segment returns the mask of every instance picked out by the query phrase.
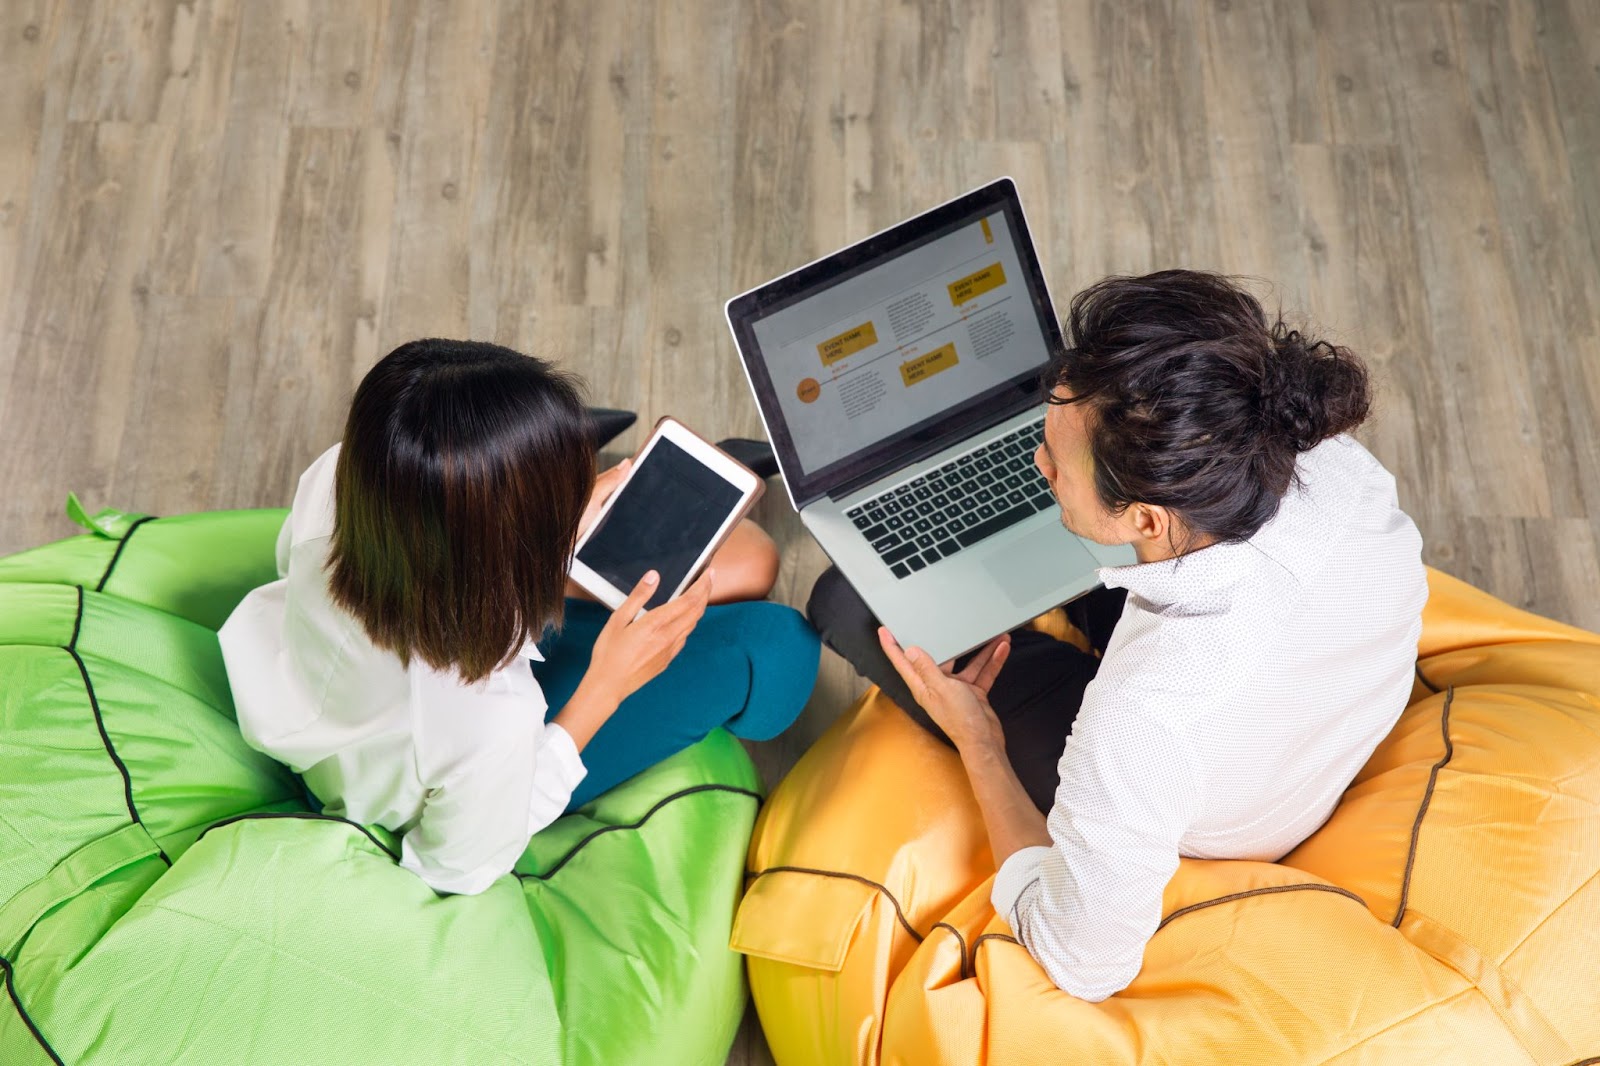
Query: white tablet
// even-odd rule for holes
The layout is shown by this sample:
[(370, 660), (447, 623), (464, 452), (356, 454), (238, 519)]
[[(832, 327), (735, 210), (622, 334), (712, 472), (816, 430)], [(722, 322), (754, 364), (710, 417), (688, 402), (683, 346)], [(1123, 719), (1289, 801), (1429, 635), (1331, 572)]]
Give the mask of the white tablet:
[(649, 569), (657, 570), (662, 580), (645, 608), (654, 608), (675, 598), (685, 589), (765, 489), (763, 479), (672, 418), (663, 418), (635, 458), (626, 480), (609, 499), (591, 527), (578, 542), (570, 573), (571, 579), (615, 611)]

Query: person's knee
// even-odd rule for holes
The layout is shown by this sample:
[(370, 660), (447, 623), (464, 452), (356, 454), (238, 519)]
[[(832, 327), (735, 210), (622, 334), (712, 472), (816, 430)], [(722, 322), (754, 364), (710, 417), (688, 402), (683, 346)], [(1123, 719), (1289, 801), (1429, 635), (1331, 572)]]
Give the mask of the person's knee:
[(787, 606), (774, 603), (751, 604), (752, 614), (759, 614), (759, 621), (750, 627), (756, 641), (746, 649), (751, 656), (754, 672), (769, 675), (770, 682), (788, 691), (803, 691), (802, 704), (814, 686), (820, 660), (821, 642), (816, 631), (799, 612)]
[(777, 547), (770, 535), (754, 522), (747, 519), (740, 522), (712, 560), (715, 573), (712, 595), (713, 602), (720, 603), (762, 600), (770, 593), (777, 579), (780, 563)]
[(806, 616), (826, 641), (831, 634), (871, 623), (870, 614), (856, 590), (836, 567), (829, 566), (816, 580), (807, 602)]
[(741, 610), (741, 645), (748, 664), (750, 682), (744, 709), (726, 724), (735, 735), (752, 740), (768, 740), (783, 732), (797, 718), (815, 688), (821, 647), (817, 634), (797, 611), (777, 603), (748, 604)]

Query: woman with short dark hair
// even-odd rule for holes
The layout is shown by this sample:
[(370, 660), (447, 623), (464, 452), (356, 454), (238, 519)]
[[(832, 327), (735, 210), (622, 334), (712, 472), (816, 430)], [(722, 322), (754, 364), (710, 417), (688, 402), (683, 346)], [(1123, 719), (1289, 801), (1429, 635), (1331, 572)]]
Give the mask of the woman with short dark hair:
[(1004, 635), (969, 657), (941, 667), (916, 648), (902, 649), (834, 571), (822, 575), (809, 610), (823, 637), (926, 727), (958, 748), (984, 817), (998, 871), (990, 894), (995, 908), (1059, 987), (1084, 999), (1103, 1000), (1134, 980), (1180, 856), (1278, 860), (1319, 826), (1406, 705), (1427, 589), (1417, 529), (1398, 506), (1394, 479), (1349, 433), (1365, 419), (1370, 403), (1366, 370), (1352, 353), (1289, 328), (1234, 282), (1213, 274), (1174, 270), (1141, 277), (1111, 277), (1077, 295), (1065, 324), (1067, 346), (1047, 371), (1048, 414), (1036, 461), (1055, 493), (1067, 529), (1096, 543), (1132, 545), (1137, 564), (1101, 569), (1104, 588), (1068, 607), (1100, 658), (1028, 629)]
[(752, 523), (742, 524), (680, 599), (639, 614), (656, 587), (652, 570), (613, 615), (595, 602), (571, 597), (567, 569), (578, 537), (625, 474), (626, 464), (596, 478), (590, 423), (574, 381), (546, 363), (489, 343), (424, 340), (402, 345), (374, 366), (356, 390), (342, 443), (325, 452), (303, 475), (277, 545), (279, 580), (251, 592), (219, 633), (242, 732), (251, 745), (293, 767), (328, 812), (402, 832), (402, 864), (440, 892), (477, 893), (510, 870), (534, 833), (567, 811), (722, 726), (753, 740), (777, 735), (797, 717), (814, 684), (820, 646), (797, 611), (758, 600), (770, 590), (778, 565), (772, 541)]

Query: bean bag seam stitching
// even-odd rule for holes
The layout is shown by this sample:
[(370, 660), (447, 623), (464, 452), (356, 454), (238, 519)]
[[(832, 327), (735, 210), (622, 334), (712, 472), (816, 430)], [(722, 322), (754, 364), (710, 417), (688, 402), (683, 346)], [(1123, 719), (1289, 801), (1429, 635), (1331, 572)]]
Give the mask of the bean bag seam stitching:
[[(1174, 920), (1190, 913), (1248, 897), (1306, 890), (1328, 892), (1346, 897), (1366, 907), (1366, 901), (1354, 892), (1336, 885), (1312, 883), (1269, 886), (1215, 898), (1181, 908), (1162, 919), (1157, 928), (1157, 932)], [(885, 896), (894, 908), (899, 923), (919, 944), (927, 938), (918, 933), (906, 918), (898, 900), (886, 886), (859, 875), (844, 872), (793, 866), (776, 866), (746, 873), (747, 880), (754, 880), (772, 873), (802, 873), (854, 881), (872, 887)], [(961, 951), (961, 976), (964, 981), (975, 973), (978, 948), (987, 940), (1001, 940), (1023, 946), (1015, 936), (998, 933), (984, 933), (974, 940), (969, 950), (961, 933), (952, 925), (941, 920), (933, 924), (929, 931), (942, 927), (949, 930), (956, 938)]]
[[(544, 874), (513, 873), (519, 881), (528, 880), (548, 881), (580, 851), (595, 839), (607, 833), (623, 830), (638, 829), (669, 803), (695, 793), (715, 791), (743, 795), (759, 800), (760, 794), (751, 790), (726, 785), (704, 784), (683, 789), (662, 798), (634, 823), (606, 826), (594, 831), (583, 838)], [(208, 826), (196, 837), (197, 842), (212, 830), (242, 821), (288, 819), (340, 823), (358, 831), (397, 862), (400, 856), (384, 844), (365, 826), (353, 820), (337, 816), (308, 812), (254, 812), (227, 817)]]
[(1021, 943), (1016, 937), (1009, 934), (999, 933), (984, 933), (974, 940), (974, 958), (977, 946), (983, 942), (989, 940), (999, 940), (1012, 943), (1021, 947)]
[(1420, 833), (1424, 817), (1430, 805), (1440, 771), (1446, 766), (1453, 756), (1453, 745), (1449, 731), (1449, 717), (1454, 695), (1454, 686), (1449, 686), (1446, 690), (1441, 716), (1441, 729), (1444, 745), (1444, 751), (1441, 757), (1432, 767), (1412, 828), (1398, 905), (1391, 926), (1396, 929), (1400, 927), (1408, 905), (1409, 889), (1420, 839)]
[(1366, 901), (1356, 893), (1337, 885), (1307, 882), (1301, 883), (1259, 887), (1191, 904), (1176, 910), (1162, 919), (1157, 928), (1158, 932), (1176, 919), (1191, 913), (1214, 906), (1250, 897), (1296, 891), (1322, 891), (1344, 896), (1366, 907)]
[(288, 819), (297, 820), (330, 822), (343, 824), (357, 830), (367, 837), (371, 842), (398, 862), (401, 856), (384, 844), (365, 826), (353, 820), (337, 816), (308, 812), (284, 811), (286, 812), (249, 812), (224, 818), (206, 827), (196, 838), (196, 843), (213, 830), (243, 821)]
[(844, 872), (794, 866), (774, 866), (758, 871), (747, 871), (745, 877), (752, 881), (772, 873), (802, 873), (853, 881), (869, 886), (881, 893), (890, 901), (900, 925), (920, 944), (926, 939), (924, 935), (918, 933), (905, 916), (899, 902), (886, 886), (862, 876)]
[(527, 874), (512, 871), (519, 881), (528, 880), (548, 881), (593, 840), (611, 832), (639, 829), (654, 815), (670, 803), (693, 794), (707, 792), (724, 792), (747, 796), (760, 802), (762, 796), (757, 792), (736, 786), (716, 784), (704, 784), (685, 788), (662, 798), (634, 823), (603, 826), (582, 838), (545, 873)]
[(84, 600), (85, 596), (82, 584), (74, 586), (76, 593), (76, 606), (73, 627), (67, 647), (68, 649), (75, 650), (80, 634), (84, 611)]
[(984, 933), (974, 940), (971, 951), (971, 961), (968, 976), (976, 976), (977, 952), (982, 943), (988, 940), (999, 940), (1009, 942), (1018, 946), (1023, 946), (1020, 940), (1008, 934), (996, 933)]
[[(1249, 897), (1307, 890), (1328, 892), (1350, 898), (1365, 907), (1366, 903), (1360, 896), (1339, 886), (1314, 883), (1303, 883), (1290, 885), (1270, 886), (1249, 890), (1199, 902), (1179, 909), (1162, 919), (1157, 928), (1157, 933), (1175, 919), (1196, 911)], [(1001, 940), (1025, 947), (1015, 936), (998, 933), (984, 933), (974, 940), (971, 949), (971, 963), (969, 968), (964, 959), (962, 970), (963, 980), (975, 974), (978, 948), (987, 940)], [(935, 926), (944, 925), (961, 940), (960, 933), (942, 921)]]
[(7, 992), (21, 1019), (37, 1043), (57, 1066), (65, 1066), (63, 1061), (42, 1034), (23, 1005), (15, 987), (12, 962), (0, 955), (0, 971), (3, 975)]
[[(84, 610), (84, 588), (77, 585), (77, 616), (74, 624), (73, 643), (63, 648), (73, 659), (80, 673), (100, 737), (107, 753), (120, 774), (124, 784), (124, 798), (131, 821), (143, 827), (143, 823), (134, 803), (131, 776), (125, 763), (117, 752), (106, 728), (96, 694), (87, 667), (75, 647), (76, 639), (80, 629)], [(172, 861), (157, 842), (157, 853), (169, 868)]]
[(1429, 689), (1432, 693), (1437, 694), (1443, 690), (1437, 685), (1423, 672), (1419, 659), (1415, 664), (1415, 673), (1417, 677), (1425, 687)]
[(103, 591), (131, 537), (141, 526), (157, 517), (155, 516), (145, 516), (134, 522), (128, 529), (119, 542), (108, 565), (94, 591), (99, 592)]

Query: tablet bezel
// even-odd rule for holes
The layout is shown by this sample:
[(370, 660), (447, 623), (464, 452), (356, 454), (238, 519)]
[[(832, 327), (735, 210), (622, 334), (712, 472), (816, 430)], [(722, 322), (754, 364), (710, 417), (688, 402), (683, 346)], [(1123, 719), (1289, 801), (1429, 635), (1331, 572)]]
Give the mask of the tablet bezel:
[(569, 574), (572, 580), (613, 611), (620, 607), (632, 589), (620, 589), (581, 561), (579, 556), (584, 546), (647, 463), (650, 454), (662, 438), (669, 440), (740, 492), (739, 498), (677, 587), (671, 590), (666, 602), (671, 603), (695, 580), (711, 557), (760, 498), (765, 490), (764, 480), (676, 419), (664, 415), (656, 424), (650, 436), (634, 457), (626, 479), (607, 499), (588, 528), (583, 532), (574, 548)]

